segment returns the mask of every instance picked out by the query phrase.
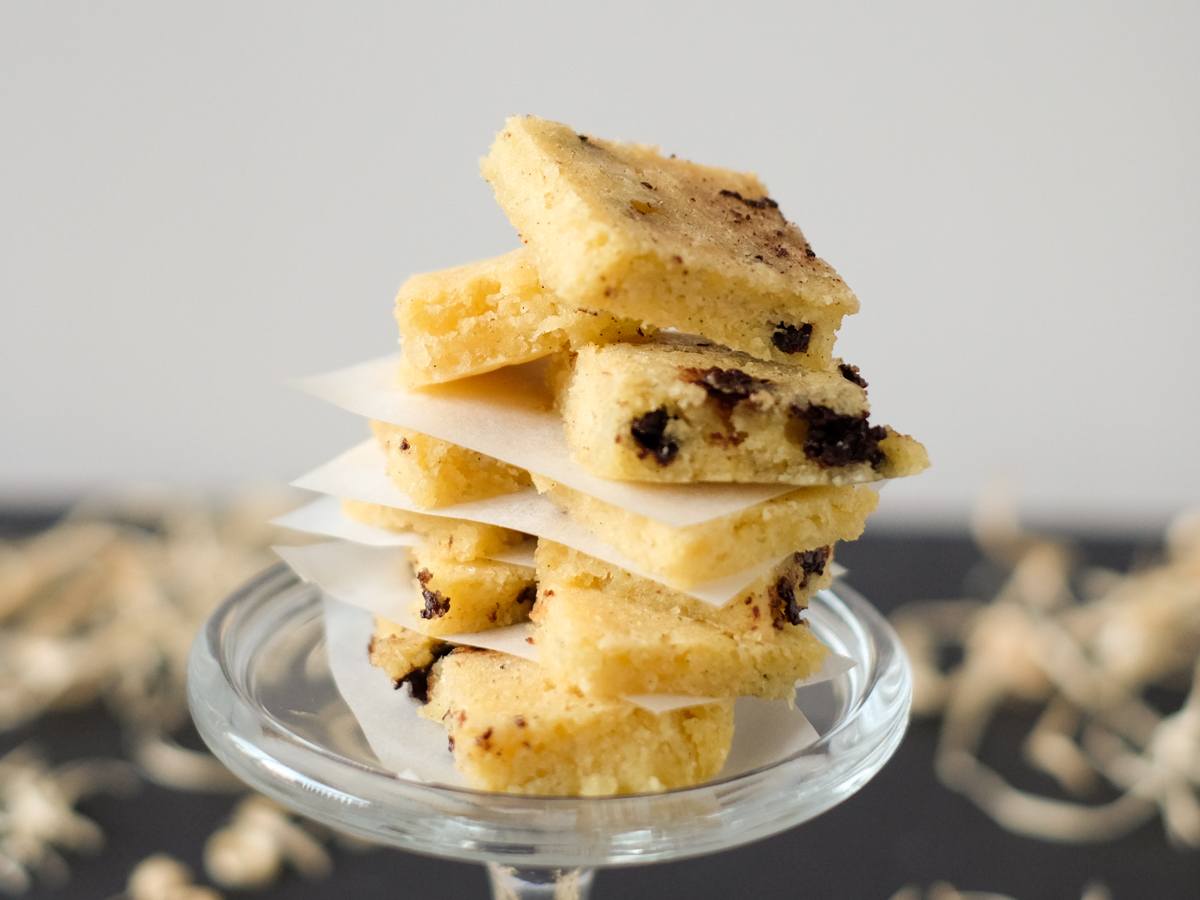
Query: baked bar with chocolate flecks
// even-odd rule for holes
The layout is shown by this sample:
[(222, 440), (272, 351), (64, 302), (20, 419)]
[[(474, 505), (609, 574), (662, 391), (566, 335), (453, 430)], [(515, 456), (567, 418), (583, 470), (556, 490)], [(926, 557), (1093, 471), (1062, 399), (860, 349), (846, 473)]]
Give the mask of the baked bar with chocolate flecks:
[(527, 471), (497, 459), (440, 439), (384, 422), (372, 421), (371, 426), (377, 441), (384, 452), (388, 477), (421, 507), (433, 508), (515, 492), (531, 485)]
[(660, 153), (655, 147), (609, 141), (582, 134), (565, 125), (529, 116), (510, 117), (481, 165), (499, 203), (532, 252), (542, 282), (567, 304), (698, 335), (763, 359), (818, 368), (831, 368), (834, 338), (844, 316), (858, 311), (858, 300), (832, 267), (817, 257), (800, 229), (788, 221), (756, 175), (697, 164)]
[(568, 376), (556, 378), (567, 441), (575, 462), (594, 474), (613, 479), (667, 482), (760, 482), (805, 485), (858, 483), (914, 474), (929, 466), (925, 449), (919, 442), (888, 427), (871, 424), (866, 392), (856, 371), (847, 367), (853, 379), (841, 372), (814, 371), (754, 359), (745, 354), (701, 342), (669, 339), (652, 343), (581, 347)]
[(420, 386), (463, 378), (530, 361), (583, 344), (635, 339), (646, 332), (636, 321), (619, 318), (595, 308), (584, 308), (563, 300), (542, 285), (529, 251), (520, 249), (495, 258), (411, 277), (401, 288), (396, 299), (395, 312), (403, 347), (401, 375), (410, 386)]
[(792, 699), (796, 681), (816, 673), (828, 651), (813, 634), (806, 618), (809, 597), (832, 582), (830, 546), (796, 552), (720, 609), (558, 544), (540, 540), (537, 552), (538, 599), (533, 612), (539, 663), (556, 681), (574, 685), (588, 695), (611, 696), (648, 693), (725, 697), (748, 695), (776, 699)]
[(413, 548), (412, 559), (416, 593), (413, 612), (421, 620), (420, 631), (436, 636), (475, 632), (506, 626), (527, 620), (536, 596), (536, 587), (533, 567), (489, 559), (460, 560), (433, 545)]
[(742, 510), (690, 526), (677, 527), (623, 509), (534, 474), (535, 487), (577, 522), (645, 570), (677, 587), (688, 588), (779, 559), (798, 548), (813, 548), (856, 539), (864, 530), (866, 519), (879, 502), (877, 492), (865, 486), (826, 486), (799, 488)]
[(491, 651), (460, 648), (434, 663), (429, 676), (429, 701), (421, 714), (445, 725), (457, 768), (474, 788), (523, 794), (591, 796), (655, 792), (702, 783), (718, 774), (730, 749), (733, 733), (733, 703), (729, 699), (655, 714), (624, 699), (590, 697), (553, 681), (536, 663)]

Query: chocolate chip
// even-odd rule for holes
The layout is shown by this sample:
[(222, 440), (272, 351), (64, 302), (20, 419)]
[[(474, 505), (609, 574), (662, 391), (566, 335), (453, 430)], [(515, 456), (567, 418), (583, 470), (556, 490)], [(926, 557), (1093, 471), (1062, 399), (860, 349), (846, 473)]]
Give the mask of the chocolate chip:
[(781, 620), (793, 625), (799, 625), (803, 620), (804, 606), (798, 602), (795, 593), (795, 587), (788, 577), (782, 575), (770, 589), (771, 600), (777, 626), (781, 624)]
[(432, 591), (426, 588), (422, 588), (422, 596), (424, 600), (424, 606), (420, 613), (420, 617), (427, 620), (441, 617), (450, 611), (450, 599), (437, 591)]
[(843, 363), (839, 365), (839, 371), (844, 378), (864, 389), (868, 387), (867, 381), (862, 377), (858, 366)]
[(406, 438), (402, 438), (399, 445), (399, 449), (402, 451), (406, 451), (410, 449), (410, 444)]
[(645, 451), (653, 455), (658, 464), (664, 466), (672, 462), (678, 451), (678, 444), (666, 437), (665, 432), (670, 418), (664, 406), (635, 418), (631, 423), (630, 432), (636, 443)]
[(749, 198), (745, 197), (736, 191), (725, 189), (719, 190), (719, 195), (737, 200), (754, 209), (778, 209), (778, 203), (768, 196), (764, 196), (760, 198)]
[(491, 738), (493, 734), (493, 727), (488, 727), (485, 731), (476, 738), (476, 744), (485, 750), (491, 749)]
[(536, 599), (537, 593), (536, 585), (531, 584), (523, 587), (516, 597), (514, 602), (521, 604), (532, 603)]
[(433, 658), (427, 665), (413, 670), (401, 678), (395, 681), (395, 688), (399, 689), (407, 684), (411, 696), (420, 703), (424, 704), (428, 702), (429, 677), (431, 668), (437, 660), (453, 651), (455, 646), (451, 644), (438, 644), (432, 650)]
[(514, 718), (514, 724), (518, 727), (523, 728), (527, 726), (527, 723), (525, 717), (521, 715), (516, 715)]
[(640, 184), (644, 187), (650, 190), (656, 190), (653, 184), (646, 181), (641, 181)]
[(823, 573), (831, 551), (830, 545), (819, 548), (793, 553), (793, 562), (800, 566), (805, 575), (805, 584), (810, 575)]
[(802, 323), (799, 327), (783, 322), (778, 322), (772, 335), (772, 344), (783, 353), (791, 354), (807, 352), (813, 331), (813, 325), (809, 323)]
[(727, 408), (731, 408), (756, 392), (770, 388), (774, 384), (770, 380), (754, 377), (738, 369), (723, 369), (715, 366), (706, 369), (690, 368), (681, 368), (680, 373), (682, 380), (702, 387), (714, 401)]
[(589, 143), (589, 136), (582, 134), (577, 134), (577, 138), (583, 143)]
[(868, 462), (877, 470), (885, 460), (885, 455), (879, 448), (879, 442), (888, 436), (885, 428), (878, 426), (871, 426), (866, 415), (854, 416), (840, 414), (827, 407), (817, 405), (806, 407), (793, 405), (790, 410), (791, 415), (806, 422), (808, 426), (803, 447), (806, 456), (823, 466), (842, 466), (859, 462)]
[(799, 567), (802, 576), (797, 580), (794, 574), (786, 574), (779, 577), (769, 590), (770, 603), (774, 627), (782, 628), (785, 623), (797, 626), (805, 623), (806, 605), (795, 595), (798, 590), (802, 591), (808, 586), (811, 576), (823, 573), (832, 549), (827, 546), (793, 553), (792, 564)]

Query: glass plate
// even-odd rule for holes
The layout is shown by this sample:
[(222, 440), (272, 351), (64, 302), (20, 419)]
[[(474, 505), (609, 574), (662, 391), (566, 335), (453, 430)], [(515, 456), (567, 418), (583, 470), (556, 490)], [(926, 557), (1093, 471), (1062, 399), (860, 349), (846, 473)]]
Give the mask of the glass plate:
[(815, 744), (764, 767), (695, 787), (655, 794), (604, 798), (526, 797), (406, 780), (381, 767), (334, 685), (326, 660), (321, 593), (280, 565), (267, 570), (238, 590), (215, 612), (194, 643), (189, 664), (189, 703), (199, 731), (214, 753), (244, 782), (297, 812), (336, 829), (409, 851), (488, 863), (497, 896), (581, 896), (587, 892), (593, 867), (635, 864), (707, 854), (766, 837), (814, 818), (860, 789), (890, 758), (905, 733), (911, 697), (911, 674), (899, 640), (884, 618), (861, 596), (841, 582), (811, 599), (809, 617), (813, 630), (831, 649), (855, 660), (855, 667), (831, 681), (799, 689), (798, 702), (822, 737)]

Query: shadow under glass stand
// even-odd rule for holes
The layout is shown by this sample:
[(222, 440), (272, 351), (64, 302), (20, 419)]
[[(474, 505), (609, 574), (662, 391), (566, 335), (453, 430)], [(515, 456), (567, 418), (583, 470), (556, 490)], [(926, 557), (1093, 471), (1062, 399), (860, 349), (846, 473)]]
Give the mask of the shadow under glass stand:
[(842, 583), (817, 594), (810, 603), (810, 625), (828, 647), (855, 660), (856, 667), (828, 682), (802, 688), (802, 705), (821, 737), (815, 744), (764, 767), (696, 787), (649, 795), (598, 798), (534, 797), (492, 793), (405, 779), (381, 768), (334, 683), (326, 661), (321, 593), (280, 565), (267, 570), (232, 595), (214, 614), (194, 643), (189, 662), (188, 700), (198, 729), (214, 753), (244, 782), (303, 816), (369, 841), (419, 853), (487, 864), (494, 898), (583, 898), (589, 894), (595, 868), (673, 860), (717, 852), (775, 834), (816, 817), (860, 789), (886, 763), (904, 735), (911, 698), (911, 674), (895, 633), (867, 601)]

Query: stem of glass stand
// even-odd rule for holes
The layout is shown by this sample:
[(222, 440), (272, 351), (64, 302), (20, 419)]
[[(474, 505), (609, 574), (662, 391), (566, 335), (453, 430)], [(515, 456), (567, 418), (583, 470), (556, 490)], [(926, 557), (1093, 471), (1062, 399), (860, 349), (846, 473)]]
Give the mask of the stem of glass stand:
[(542, 868), (517, 868), (489, 862), (487, 868), (494, 900), (568, 900), (586, 900), (590, 896), (594, 875), (594, 869), (588, 868), (566, 870)]

